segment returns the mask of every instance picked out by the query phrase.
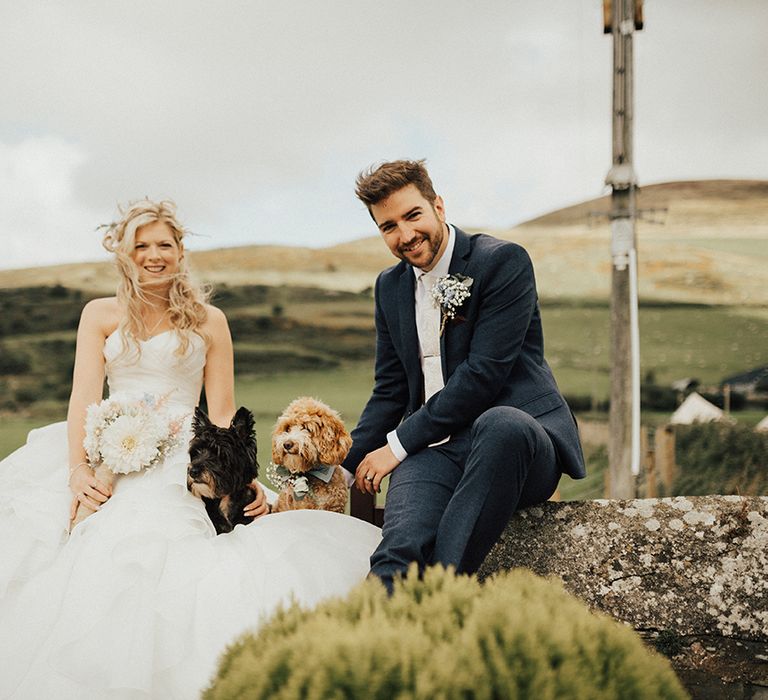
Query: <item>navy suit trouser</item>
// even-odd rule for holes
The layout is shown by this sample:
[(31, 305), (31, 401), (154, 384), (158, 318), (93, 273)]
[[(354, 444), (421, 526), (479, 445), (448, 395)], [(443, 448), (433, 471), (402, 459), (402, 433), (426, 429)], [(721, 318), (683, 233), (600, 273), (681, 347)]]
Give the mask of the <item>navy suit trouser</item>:
[(380, 578), (391, 592), (393, 578), (404, 575), (412, 562), (417, 562), (420, 571), (431, 564), (452, 565), (459, 573), (475, 572), (503, 530), (512, 514), (518, 510), (547, 500), (555, 492), (560, 476), (554, 445), (541, 425), (531, 416), (516, 408), (500, 406), (489, 409), (478, 418), (471, 427), (442, 445), (428, 448), (409, 456), (391, 473), (384, 514), (381, 543), (371, 557), (371, 574)]

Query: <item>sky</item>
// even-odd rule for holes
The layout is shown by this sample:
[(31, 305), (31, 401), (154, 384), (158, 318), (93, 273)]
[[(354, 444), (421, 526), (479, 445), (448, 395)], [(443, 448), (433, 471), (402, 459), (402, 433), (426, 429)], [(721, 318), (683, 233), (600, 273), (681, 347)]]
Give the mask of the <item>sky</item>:
[[(97, 226), (116, 219), (118, 205), (144, 197), (176, 200), (182, 222), (196, 235), (188, 244), (193, 249), (273, 243), (323, 247), (377, 233), (353, 192), (356, 173), (376, 162), (400, 158), (424, 158), (452, 223), (502, 229), (561, 207), (607, 193), (604, 180), (611, 163), (611, 37), (603, 34), (601, 0), (386, 0), (267, 1), (263, 0), (135, 0), (131, 2), (0, 0), (0, 269), (104, 258)], [(645, 28), (635, 35), (635, 167), (641, 185), (680, 179), (725, 178), (768, 179), (768, 3), (763, 0), (644, 0)]]

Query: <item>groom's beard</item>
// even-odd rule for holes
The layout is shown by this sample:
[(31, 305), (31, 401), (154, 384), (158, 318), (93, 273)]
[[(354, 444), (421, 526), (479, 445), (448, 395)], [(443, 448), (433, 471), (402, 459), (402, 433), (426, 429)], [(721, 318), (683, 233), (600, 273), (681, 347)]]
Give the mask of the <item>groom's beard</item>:
[[(420, 233), (408, 246), (400, 245), (397, 249), (397, 253), (399, 258), (412, 265), (422, 268), (430, 266), (433, 262), (442, 244), (444, 235), (443, 226), (441, 222), (438, 229), (430, 233)], [(428, 246), (430, 254), (427, 260), (421, 261), (419, 266), (409, 258), (409, 250), (422, 241), (426, 242)]]

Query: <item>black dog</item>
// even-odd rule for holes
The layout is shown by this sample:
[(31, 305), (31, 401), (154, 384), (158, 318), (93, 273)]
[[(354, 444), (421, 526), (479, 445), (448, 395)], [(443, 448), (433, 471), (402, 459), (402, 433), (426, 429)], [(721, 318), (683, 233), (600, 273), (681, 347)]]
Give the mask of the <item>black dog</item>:
[(228, 429), (215, 426), (200, 408), (195, 409), (193, 424), (194, 434), (189, 445), (190, 461), (187, 478), (188, 489), (195, 495), (203, 499), (208, 514), (218, 534), (229, 532), (238, 524), (251, 522), (254, 518), (243, 515), (243, 508), (255, 499), (255, 492), (248, 486), (258, 473), (257, 450), (253, 414), (242, 406), (236, 413)]

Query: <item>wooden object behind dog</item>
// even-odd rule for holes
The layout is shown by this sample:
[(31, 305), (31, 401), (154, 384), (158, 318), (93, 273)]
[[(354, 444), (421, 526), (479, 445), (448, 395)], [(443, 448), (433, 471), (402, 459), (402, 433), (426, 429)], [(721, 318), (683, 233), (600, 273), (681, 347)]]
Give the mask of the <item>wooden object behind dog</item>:
[(657, 471), (665, 490), (665, 494), (672, 494), (673, 488), (676, 477), (675, 446), (675, 437), (674, 426), (667, 424), (656, 429), (655, 438), (655, 454)]
[[(350, 491), (350, 514), (354, 517), (373, 524), (379, 527), (383, 527), (384, 513), (384, 507), (376, 504), (376, 494), (369, 494), (360, 492), (353, 486)], [(558, 502), (562, 499), (558, 488), (550, 498), (549, 501)]]
[(374, 494), (363, 493), (359, 491), (353, 486), (350, 491), (350, 513), (352, 516), (373, 524), (379, 527), (383, 526), (384, 507), (376, 505), (376, 498)]

